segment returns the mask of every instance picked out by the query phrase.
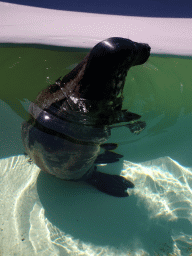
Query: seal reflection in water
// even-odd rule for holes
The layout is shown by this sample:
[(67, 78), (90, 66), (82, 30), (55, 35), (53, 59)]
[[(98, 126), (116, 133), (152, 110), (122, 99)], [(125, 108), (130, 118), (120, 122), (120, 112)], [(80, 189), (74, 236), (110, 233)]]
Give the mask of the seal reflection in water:
[[(98, 171), (94, 163), (110, 163), (118, 160), (122, 156), (114, 153), (111, 149), (115, 149), (116, 144), (109, 144), (105, 143), (110, 135), (111, 128), (114, 124), (127, 122), (128, 127), (132, 132), (137, 133), (144, 128), (145, 123), (140, 121), (134, 121), (142, 117), (138, 115), (122, 109), (124, 83), (128, 70), (133, 66), (140, 65), (146, 62), (150, 55), (150, 47), (146, 44), (134, 42), (128, 39), (113, 37), (105, 40), (95, 45), (85, 58), (68, 74), (63, 79), (59, 79), (39, 94), (33, 104), (32, 102), (29, 109), (30, 119), (22, 124), (22, 139), (27, 153), (34, 162), (43, 170), (62, 179), (75, 181), (84, 180), (98, 189), (103, 192), (114, 196), (123, 197), (128, 196), (127, 189), (135, 187), (133, 183), (121, 176), (105, 174)], [(99, 156), (100, 146), (104, 148), (105, 152)]]

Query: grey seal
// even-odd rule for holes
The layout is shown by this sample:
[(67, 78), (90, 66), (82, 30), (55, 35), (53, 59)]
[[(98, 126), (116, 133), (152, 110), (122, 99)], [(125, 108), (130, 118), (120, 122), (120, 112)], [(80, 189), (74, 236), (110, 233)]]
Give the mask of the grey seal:
[[(60, 77), (56, 82), (40, 92), (35, 101), (31, 103), (29, 110), (30, 118), (22, 124), (22, 138), (26, 152), (34, 162), (38, 166), (44, 171), (56, 176), (61, 179), (75, 181), (83, 180), (94, 186), (99, 190), (110, 195), (118, 197), (124, 197), (128, 196), (127, 189), (135, 187), (133, 183), (122, 176), (102, 173), (97, 170), (95, 163), (100, 163), (105, 160), (109, 163), (119, 160), (122, 156), (112, 151), (117, 146), (105, 143), (111, 135), (111, 130), (114, 124), (126, 123), (132, 132), (136, 132), (143, 129), (145, 125), (142, 121), (136, 122), (141, 116), (122, 109), (123, 97), (123, 90), (128, 70), (133, 66), (140, 65), (146, 62), (150, 55), (150, 46), (147, 44), (134, 42), (125, 38), (113, 37), (102, 41), (95, 45), (83, 60), (70, 72), (62, 78)], [(103, 156), (99, 155), (100, 147), (106, 148)]]

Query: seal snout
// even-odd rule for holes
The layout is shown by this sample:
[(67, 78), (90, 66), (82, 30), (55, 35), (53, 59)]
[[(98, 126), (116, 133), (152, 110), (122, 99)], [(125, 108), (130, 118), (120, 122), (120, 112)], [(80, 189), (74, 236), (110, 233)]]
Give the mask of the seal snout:
[(148, 58), (150, 56), (150, 52), (151, 48), (148, 44), (143, 44), (146, 54), (148, 54)]
[(145, 63), (148, 59), (150, 55), (150, 52), (151, 48), (148, 44), (142, 43), (135, 43), (135, 45), (137, 53), (136, 57), (132, 66), (141, 65)]
[(146, 62), (148, 59), (150, 55), (150, 52), (151, 48), (148, 44), (144, 44), (144, 46), (142, 50), (141, 51), (140, 56), (141, 54), (141, 59), (144, 59), (142, 61), (144, 62), (142, 64)]
[(143, 46), (146, 47), (146, 48), (150, 54), (151, 47), (147, 44), (143, 43)]

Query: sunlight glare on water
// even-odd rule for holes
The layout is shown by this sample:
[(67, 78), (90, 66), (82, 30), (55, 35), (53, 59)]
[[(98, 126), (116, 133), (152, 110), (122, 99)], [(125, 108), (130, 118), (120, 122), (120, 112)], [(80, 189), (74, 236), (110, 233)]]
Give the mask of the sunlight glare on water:
[(178, 220), (188, 220), (188, 225), (191, 226), (192, 222), (192, 168), (185, 168), (169, 157), (166, 157), (138, 164), (127, 161), (124, 161), (124, 169), (121, 174), (132, 180), (138, 186), (129, 193), (137, 195), (140, 201), (144, 201), (148, 209), (150, 219), (164, 219), (170, 227), (174, 227), (171, 237), (175, 243), (174, 246), (177, 250), (179, 254), (175, 255), (184, 255), (184, 250), (186, 254), (189, 247), (192, 248), (192, 236), (177, 229), (174, 225)]

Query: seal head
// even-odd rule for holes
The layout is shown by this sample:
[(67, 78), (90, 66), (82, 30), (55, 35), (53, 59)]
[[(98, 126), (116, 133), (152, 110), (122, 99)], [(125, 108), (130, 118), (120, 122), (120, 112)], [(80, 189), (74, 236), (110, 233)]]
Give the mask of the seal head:
[(146, 62), (150, 54), (150, 47), (146, 44), (137, 43), (125, 38), (118, 38), (116, 37), (107, 39), (97, 44), (91, 51), (89, 55), (83, 77), (80, 83), (80, 93), (82, 98), (94, 100), (100, 100), (105, 99), (112, 100), (116, 98), (120, 93), (122, 93), (126, 75), (128, 71), (131, 67), (136, 65), (140, 65)]

